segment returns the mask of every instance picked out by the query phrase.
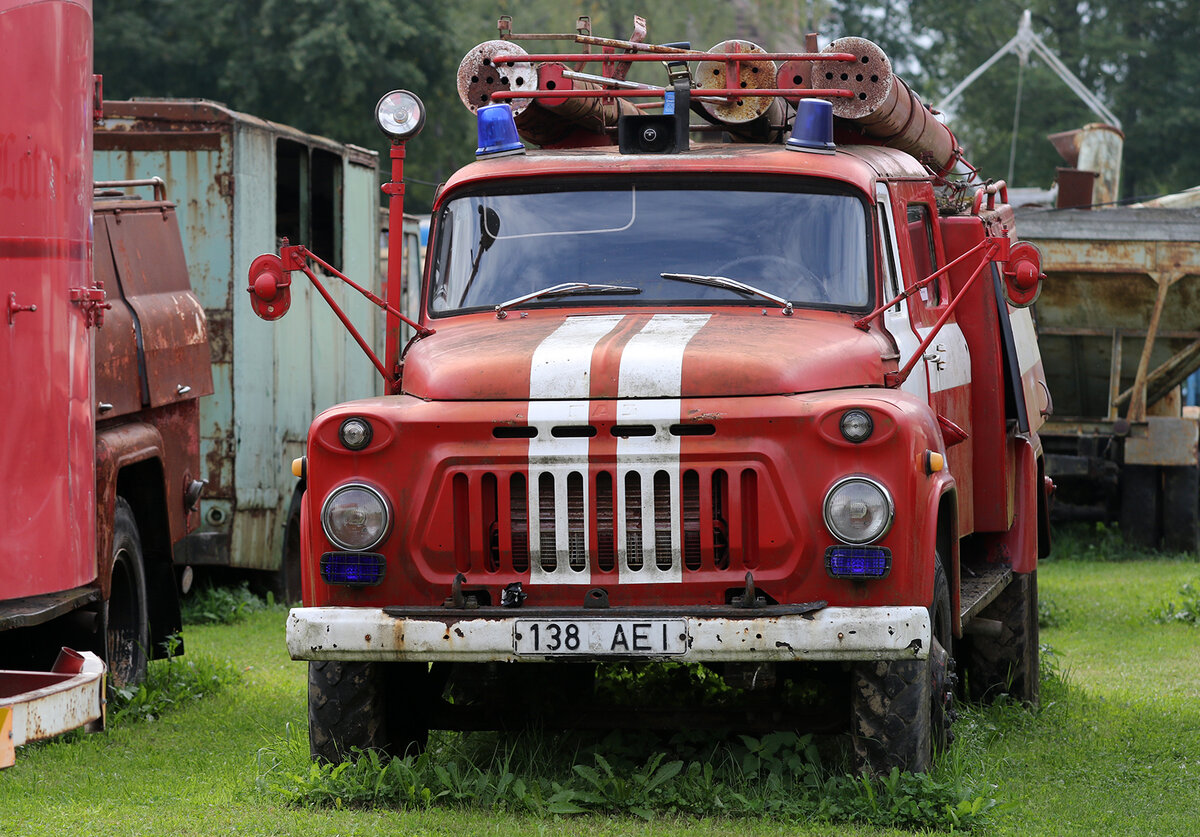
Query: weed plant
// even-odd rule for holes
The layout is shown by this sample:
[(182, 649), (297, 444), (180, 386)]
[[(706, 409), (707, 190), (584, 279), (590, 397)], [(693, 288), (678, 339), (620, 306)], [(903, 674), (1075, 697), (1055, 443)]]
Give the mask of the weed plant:
[(1131, 543), (1125, 540), (1118, 525), (1114, 523), (1097, 522), (1089, 523), (1055, 524), (1052, 534), (1052, 551), (1049, 560), (1074, 561), (1117, 562), (1160, 560), (1196, 561), (1196, 554), (1189, 552), (1165, 552)]
[(298, 806), (427, 809), (435, 806), (561, 816), (592, 814), (649, 818), (680, 815), (737, 819), (767, 817), (784, 822), (850, 822), (883, 827), (971, 830), (987, 823), (995, 801), (992, 787), (979, 787), (949, 758), (932, 774), (893, 773), (875, 780), (825, 768), (812, 736), (785, 732), (714, 739), (709, 733), (683, 732), (665, 738), (625, 732), (595, 738), (579, 734), (434, 734), (425, 753), (390, 759), (375, 751), (356, 751), (353, 758), (336, 765), (310, 761), (306, 739), (289, 733), (258, 753), (258, 789), (266, 795)]
[(178, 638), (168, 641), (168, 658), (149, 662), (146, 679), (139, 685), (115, 689), (109, 708), (109, 723), (119, 725), (134, 721), (152, 721), (173, 708), (205, 698), (239, 682), (240, 674), (231, 662), (217, 660), (201, 653), (190, 652), (186, 658), (173, 654), (178, 647)]
[(275, 606), (273, 594), (268, 593), (265, 601), (250, 590), (248, 582), (243, 581), (239, 587), (218, 586), (207, 584), (199, 586), (181, 600), (182, 619), (185, 624), (234, 624), (244, 621), (250, 614)]
[(1155, 622), (1162, 623), (1181, 622), (1192, 625), (1200, 625), (1200, 578), (1180, 585), (1178, 593), (1181, 598), (1179, 606), (1173, 600), (1169, 600), (1158, 606), (1151, 608), (1150, 615)]
[[(355, 751), (349, 760), (336, 765), (311, 761), (306, 737), (291, 730), (258, 752), (256, 786), (263, 795), (298, 807), (421, 810), (444, 808), (542, 816), (603, 815), (649, 819), (680, 816), (737, 820), (767, 818), (784, 823), (851, 823), (870, 827), (959, 831), (986, 830), (1003, 806), (996, 797), (997, 787), (979, 780), (989, 752), (1001, 740), (1028, 734), (1038, 725), (1037, 713), (1004, 697), (989, 706), (962, 706), (955, 745), (941, 755), (931, 774), (892, 773), (874, 779), (849, 773), (842, 740), (781, 731), (757, 737), (688, 730), (671, 734), (616, 732), (601, 736), (578, 733), (433, 733), (427, 751), (391, 759), (376, 751)], [(727, 686), (700, 666), (665, 664), (660, 666), (614, 667), (615, 674), (597, 683), (619, 704), (624, 690), (682, 689), (719, 702)], [(1041, 646), (1042, 707), (1065, 705), (1068, 688), (1054, 648)]]

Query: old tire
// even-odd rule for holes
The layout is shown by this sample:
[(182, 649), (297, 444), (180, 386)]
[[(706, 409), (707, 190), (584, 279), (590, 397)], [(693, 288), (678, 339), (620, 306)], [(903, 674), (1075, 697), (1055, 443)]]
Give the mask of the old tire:
[(934, 754), (949, 744), (953, 712), (949, 697), (952, 693), (952, 644), (949, 588), (943, 568), (939, 560), (935, 565), (934, 598), (931, 609), (933, 640), (929, 656), (923, 660), (878, 661), (854, 666), (852, 692), (852, 734), (857, 765), (861, 772), (876, 775), (886, 774), (894, 767), (914, 773), (928, 772), (932, 766)]
[(106, 645), (109, 687), (114, 690), (140, 684), (146, 678), (149, 646), (149, 631), (145, 575), (140, 537), (132, 509), (124, 498), (117, 498), (113, 522), (113, 560), (111, 578), (110, 596), (106, 604)]
[(1037, 581), (1036, 572), (1026, 574), (1015, 574), (1009, 585), (996, 599), (980, 612), (979, 617), (1001, 623), (1001, 633), (995, 637), (972, 635), (967, 644), (964, 662), (966, 666), (966, 692), (972, 701), (991, 702), (1005, 694), (1025, 704), (1036, 705), (1039, 697), (1039, 650)]
[(310, 751), (314, 759), (337, 763), (351, 757), (354, 750), (375, 750), (397, 756), (423, 749), (428, 735), (429, 686), (430, 680), (428, 666), (418, 663), (372, 663), (329, 661), (316, 661), (309, 664), (308, 703)]

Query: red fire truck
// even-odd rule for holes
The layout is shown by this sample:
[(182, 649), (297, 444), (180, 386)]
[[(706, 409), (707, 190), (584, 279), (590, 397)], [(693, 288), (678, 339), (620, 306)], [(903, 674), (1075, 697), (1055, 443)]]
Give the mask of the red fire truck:
[[(303, 606), (290, 611), (286, 637), (292, 658), (308, 661), (312, 755), (336, 761), (358, 746), (404, 752), (434, 728), (493, 728), (532, 721), (573, 726), (718, 723), (727, 727), (849, 729), (863, 770), (924, 769), (948, 737), (956, 681), (971, 697), (1037, 698), (1036, 566), (1049, 547), (1039, 427), (1050, 408), (1029, 309), (1041, 282), (1037, 249), (1015, 241), (1005, 185), (978, 182), (951, 134), (892, 72), (888, 59), (873, 42), (845, 37), (819, 52), (773, 54), (742, 40), (707, 50), (592, 37), (583, 24), (575, 40), (603, 51), (530, 55), (504, 18), (500, 38), (469, 51), (459, 70), (460, 96), (478, 116), (479, 157), (439, 188), (418, 311), (403, 312), (394, 276), (378, 305), (387, 311), (387, 356), (371, 358), (387, 382), (387, 396), (342, 404), (316, 417), (296, 472), (306, 485), (302, 510)], [(732, 693), (718, 705), (624, 707), (595, 687), (598, 668), (652, 661), (695, 662), (724, 675)], [(321, 258), (298, 244), (254, 261), (249, 288), (256, 313), (271, 320), (287, 312), (291, 276)], [(391, 212), (401, 211), (403, 144), (421, 129), (425, 113), (416, 95), (396, 90), (379, 101), (377, 121), (392, 140)], [(626, 81), (626, 70), (643, 61), (667, 66), (664, 86)], [(406, 346), (397, 339), (402, 322), (416, 329)]]
[[(103, 719), (105, 662), (111, 686), (120, 687), (144, 678), (147, 661), (181, 625), (171, 546), (185, 535), (203, 484), (198, 481), (198, 398), (213, 391), (204, 311), (191, 291), (173, 204), (166, 201), (159, 182), (92, 184), (92, 124), (100, 86), (92, 74), (92, 10), (90, 0), (0, 1), (0, 73), (6, 92), (0, 115), (0, 301), (6, 306), (0, 348), (6, 395), (0, 414), (0, 528), (0, 708), (0, 767), (12, 762), (14, 746)], [(126, 192), (140, 185), (156, 189), (148, 201)]]

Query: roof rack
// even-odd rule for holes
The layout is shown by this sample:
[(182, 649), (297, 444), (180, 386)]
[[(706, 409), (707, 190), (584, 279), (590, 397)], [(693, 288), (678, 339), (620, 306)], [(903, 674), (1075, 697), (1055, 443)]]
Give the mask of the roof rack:
[[(685, 126), (684, 132), (724, 130), (742, 140), (779, 143), (794, 122), (796, 104), (805, 97), (831, 101), (836, 129), (853, 142), (894, 147), (912, 154), (937, 177), (947, 177), (963, 158), (953, 134), (892, 71), (890, 59), (875, 43), (859, 37), (840, 38), (818, 52), (816, 34), (808, 35), (803, 52), (770, 52), (749, 41), (731, 38), (707, 50), (694, 50), (686, 43), (647, 43), (645, 18), (635, 17), (633, 35), (627, 40), (593, 37), (589, 17), (577, 18), (575, 33), (515, 33), (510, 15), (498, 19), (499, 39), (478, 44), (464, 56), (457, 73), (460, 98), (472, 112), (487, 104), (504, 103), (511, 105), (521, 138), (543, 148), (613, 144), (621, 118), (660, 108), (667, 114), (678, 108), (698, 114), (709, 124)], [(631, 65), (654, 61), (666, 65), (669, 83), (659, 86), (625, 80)], [(572, 41), (585, 51), (529, 53), (517, 41)], [(584, 70), (598, 64), (599, 74)]]

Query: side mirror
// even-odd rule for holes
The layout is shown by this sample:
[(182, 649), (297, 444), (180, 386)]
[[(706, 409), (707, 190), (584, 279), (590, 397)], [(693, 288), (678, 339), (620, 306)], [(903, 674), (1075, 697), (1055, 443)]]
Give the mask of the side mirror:
[(282, 259), (277, 254), (263, 254), (254, 259), (249, 270), (249, 290), (253, 312), (263, 320), (274, 321), (283, 317), (290, 308), (290, 273), (284, 270)]
[(1017, 308), (1030, 307), (1038, 298), (1045, 275), (1041, 271), (1041, 255), (1039, 249), (1031, 242), (1018, 242), (1012, 245), (1006, 267), (1003, 272), (1005, 298), (1010, 305)]
[(485, 251), (490, 248), (498, 236), (500, 228), (500, 219), (497, 212), (489, 207), (479, 206), (480, 224), (480, 252)]

